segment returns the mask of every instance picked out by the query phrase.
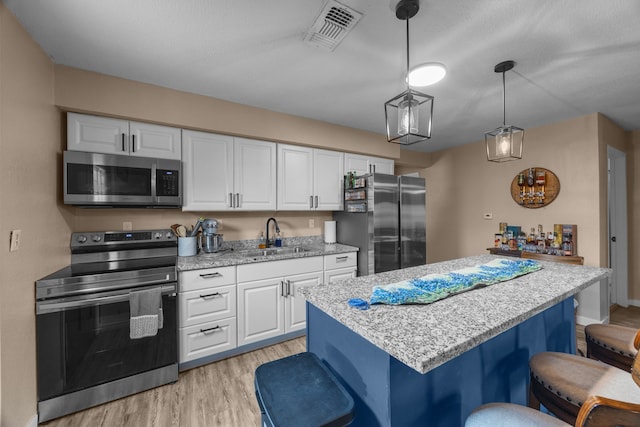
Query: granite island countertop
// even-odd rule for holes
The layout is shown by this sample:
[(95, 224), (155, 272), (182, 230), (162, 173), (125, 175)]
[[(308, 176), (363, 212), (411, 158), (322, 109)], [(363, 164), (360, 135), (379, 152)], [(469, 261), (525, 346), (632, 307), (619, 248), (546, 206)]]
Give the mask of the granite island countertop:
[(610, 275), (610, 270), (605, 268), (588, 267), (541, 261), (542, 269), (538, 271), (507, 281), (455, 295), (427, 305), (372, 305), (369, 310), (360, 310), (349, 306), (347, 301), (352, 298), (370, 299), (372, 287), (376, 285), (384, 285), (435, 273), (444, 273), (485, 263), (500, 257), (492, 255), (481, 255), (339, 281), (339, 285), (322, 285), (305, 287), (301, 290), (309, 302), (356, 333), (405, 364), (423, 374), (552, 306)]
[[(273, 261), (288, 259), (310, 257), (344, 253), (356, 252), (360, 249), (356, 247), (337, 243), (333, 244), (324, 244), (321, 239), (308, 239), (306, 240), (297, 240), (285, 241), (285, 245), (280, 248), (271, 247), (270, 249), (285, 249), (279, 253), (266, 256), (251, 255), (251, 252), (261, 251), (254, 245), (252, 246), (244, 244), (232, 243), (223, 245), (224, 250), (217, 253), (199, 253), (198, 255), (186, 257), (178, 256), (176, 264), (177, 271), (183, 271), (203, 269)], [(294, 247), (302, 247), (306, 250), (303, 252), (291, 252), (286, 250)]]

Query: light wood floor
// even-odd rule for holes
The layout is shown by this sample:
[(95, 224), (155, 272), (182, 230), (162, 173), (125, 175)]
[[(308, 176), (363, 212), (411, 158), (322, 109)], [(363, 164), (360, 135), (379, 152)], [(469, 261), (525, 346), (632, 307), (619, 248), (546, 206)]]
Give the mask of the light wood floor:
[[(260, 425), (260, 415), (255, 396), (254, 381), (254, 370), (263, 363), (305, 351), (307, 343), (303, 337), (200, 367), (181, 373), (177, 383), (160, 387), (51, 421), (41, 425), (49, 427), (118, 427), (122, 426), (149, 427), (164, 426), (195, 427), (246, 427)], [(640, 328), (640, 307), (612, 308), (610, 323)], [(586, 345), (584, 339), (583, 326), (577, 325), (578, 348), (586, 354)]]

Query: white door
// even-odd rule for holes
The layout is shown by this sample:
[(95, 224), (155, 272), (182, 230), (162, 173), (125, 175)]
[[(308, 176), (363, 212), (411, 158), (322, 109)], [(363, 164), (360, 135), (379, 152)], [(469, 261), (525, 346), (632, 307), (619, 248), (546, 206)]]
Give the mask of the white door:
[(184, 196), (183, 211), (222, 211), (231, 209), (233, 194), (233, 137), (229, 136), (187, 130), (183, 130), (182, 158), (183, 162), (183, 192)]
[(70, 150), (114, 154), (129, 155), (129, 121), (74, 113), (67, 113), (67, 149)]
[(276, 209), (276, 183), (277, 179), (276, 160), (276, 143), (240, 138), (235, 138), (234, 145), (234, 191), (236, 195), (237, 204), (235, 208), (239, 210), (249, 210), (253, 211), (266, 210), (272, 211)]
[(313, 149), (305, 147), (278, 144), (277, 203), (277, 210), (313, 210)]
[(628, 308), (628, 254), (627, 221), (627, 196), (626, 173), (626, 155), (621, 151), (609, 146), (607, 150), (609, 169), (608, 198), (609, 244), (609, 266), (612, 270), (610, 294), (610, 302)]
[(290, 332), (306, 328), (306, 300), (299, 290), (303, 287), (308, 286), (318, 285), (322, 283), (323, 276), (323, 272), (319, 272), (302, 274), (293, 276), (289, 276), (285, 278), (285, 284), (287, 285), (289, 293), (286, 297), (285, 304), (285, 332)]
[(371, 163), (370, 168), (372, 172), (377, 173), (381, 173), (385, 174), (394, 175), (394, 161), (390, 159), (380, 158), (372, 158), (370, 162)]
[(281, 278), (277, 278), (237, 284), (238, 310), (237, 314), (238, 330), (238, 346), (243, 345), (282, 335), (285, 331), (284, 320), (284, 300), (283, 291), (284, 285)]
[(180, 160), (181, 156), (181, 129), (172, 127), (153, 124), (137, 122), (130, 122), (129, 127), (131, 141), (130, 142), (130, 155), (136, 156), (149, 157)]
[(363, 175), (369, 173), (369, 158), (370, 157), (356, 154), (346, 153), (344, 155), (344, 169), (345, 173), (350, 172), (354, 172), (358, 175)]
[(318, 210), (343, 210), (344, 188), (343, 180), (344, 178), (344, 154), (340, 152), (316, 149), (314, 152), (314, 208)]

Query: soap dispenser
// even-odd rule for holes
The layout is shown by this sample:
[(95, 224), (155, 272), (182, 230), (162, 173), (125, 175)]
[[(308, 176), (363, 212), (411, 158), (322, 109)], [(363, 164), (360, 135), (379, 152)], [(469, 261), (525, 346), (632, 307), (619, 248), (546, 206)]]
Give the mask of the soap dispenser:
[(263, 249), (267, 248), (266, 247), (266, 240), (263, 232), (260, 232), (260, 234), (258, 238), (258, 248)]

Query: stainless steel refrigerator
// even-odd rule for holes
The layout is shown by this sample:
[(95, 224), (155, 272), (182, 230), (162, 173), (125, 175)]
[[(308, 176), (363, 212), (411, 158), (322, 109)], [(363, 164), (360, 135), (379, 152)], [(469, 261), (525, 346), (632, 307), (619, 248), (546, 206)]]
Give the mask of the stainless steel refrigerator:
[(425, 182), (423, 178), (382, 174), (370, 174), (359, 177), (365, 180), (363, 188), (345, 189), (345, 211), (334, 212), (334, 218), (337, 222), (337, 242), (358, 247), (358, 275), (361, 276), (426, 264), (426, 227)]

